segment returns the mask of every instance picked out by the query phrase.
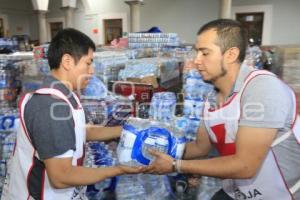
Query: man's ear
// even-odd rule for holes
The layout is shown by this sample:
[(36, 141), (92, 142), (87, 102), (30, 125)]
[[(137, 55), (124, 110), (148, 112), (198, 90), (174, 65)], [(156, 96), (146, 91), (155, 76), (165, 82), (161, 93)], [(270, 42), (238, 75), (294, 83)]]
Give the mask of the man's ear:
[(71, 70), (73, 65), (74, 65), (74, 61), (73, 57), (69, 54), (65, 54), (62, 56), (61, 63), (61, 67), (62, 67), (67, 71)]
[(225, 53), (226, 62), (230, 64), (233, 63), (237, 62), (240, 54), (240, 52), (239, 48), (235, 47), (231, 47), (233, 48), (228, 49)]

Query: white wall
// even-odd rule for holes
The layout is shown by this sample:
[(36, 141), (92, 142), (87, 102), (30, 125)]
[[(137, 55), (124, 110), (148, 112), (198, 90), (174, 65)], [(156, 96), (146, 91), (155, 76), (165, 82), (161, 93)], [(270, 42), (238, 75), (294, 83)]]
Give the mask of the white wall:
[(8, 36), (25, 34), (30, 35), (31, 39), (37, 39), (37, 28), (35, 28), (35, 24), (37, 21), (35, 15), (33, 14), (31, 1), (25, 0), (0, 0), (0, 15), (4, 15), (6, 18), (8, 24), (5, 28), (9, 27), (8, 28)]
[(196, 38), (196, 34), (200, 27), (207, 22), (214, 19), (218, 18), (219, 12), (219, 0), (144, 0), (145, 4), (142, 8), (141, 15), (141, 28), (144, 30), (148, 30), (153, 26), (157, 26), (164, 32), (177, 32), (182, 40), (189, 43), (194, 43)]
[[(103, 19), (110, 19), (121, 18), (123, 22), (123, 32), (127, 32), (129, 28), (129, 23), (128, 25), (129, 17), (129, 5), (125, 4), (123, 0), (89, 0), (88, 2), (91, 7), (87, 10), (82, 0), (77, 0), (77, 7), (74, 14), (74, 27), (81, 31), (85, 33), (90, 37), (91, 37), (96, 44), (104, 44), (104, 28)], [(49, 13), (47, 13), (47, 18), (54, 18), (52, 19), (64, 17), (64, 13), (61, 7), (61, 0), (50, 0), (49, 5)], [(98, 30), (98, 33), (93, 31)]]
[[(64, 13), (62, 9), (61, 10), (62, 4), (62, 0), (49, 0), (48, 10), (47, 14), (47, 18), (57, 18), (64, 17)], [(79, 0), (78, 0), (76, 1), (81, 1)]]
[[(147, 30), (154, 26), (158, 26), (163, 32), (177, 32), (182, 40), (190, 43), (194, 43), (197, 31), (203, 24), (218, 17), (220, 5), (220, 0), (144, 0), (144, 4), (141, 9), (141, 30)], [(270, 44), (300, 44), (300, 0), (232, 0), (233, 6), (272, 5), (272, 23)], [(75, 27), (85, 32), (93, 38), (99, 45), (103, 39), (102, 31), (103, 31), (102, 23), (103, 17), (119, 15), (125, 17), (125, 33), (129, 28), (129, 6), (122, 0), (90, 0), (91, 9), (87, 11), (84, 10), (82, 0), (77, 0), (78, 7), (75, 12)], [(38, 31), (36, 15), (32, 13), (32, 7), (31, 0), (0, 0), (0, 15), (5, 15), (9, 24), (9, 30), (10, 34), (30, 34), (32, 39), (37, 39), (38, 35)], [(61, 0), (49, 0), (49, 11), (46, 16), (49, 18), (57, 18), (64, 17), (64, 13), (61, 9)], [(95, 34), (90, 31), (95, 28), (99, 28), (99, 33)], [(23, 26), (22, 32), (18, 32), (17, 28)]]
[(233, 6), (240, 6), (263, 5), (272, 5), (272, 24), (271, 33), (272, 35), (271, 40), (271, 44), (275, 45), (278, 44), (300, 44), (300, 0), (250, 0), (252, 1), (246, 0), (233, 0)]

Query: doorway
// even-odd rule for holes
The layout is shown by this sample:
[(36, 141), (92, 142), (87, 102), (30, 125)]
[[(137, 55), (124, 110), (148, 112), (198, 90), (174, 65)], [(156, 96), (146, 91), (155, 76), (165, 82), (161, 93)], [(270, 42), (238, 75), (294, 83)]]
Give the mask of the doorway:
[(51, 40), (57, 33), (57, 32), (63, 29), (63, 22), (50, 22), (50, 34)]
[(252, 38), (257, 45), (261, 45), (262, 41), (263, 32), (264, 14), (263, 12), (251, 12), (247, 13), (236, 13), (236, 19), (241, 22), (243, 26), (247, 29), (248, 33), (248, 37), (249, 39)]
[(0, 18), (0, 38), (3, 37), (4, 37), (4, 22), (3, 18)]
[(111, 41), (117, 38), (123, 37), (122, 36), (123, 34), (122, 19), (105, 19), (104, 22), (104, 27), (105, 41), (105, 45), (110, 45)]

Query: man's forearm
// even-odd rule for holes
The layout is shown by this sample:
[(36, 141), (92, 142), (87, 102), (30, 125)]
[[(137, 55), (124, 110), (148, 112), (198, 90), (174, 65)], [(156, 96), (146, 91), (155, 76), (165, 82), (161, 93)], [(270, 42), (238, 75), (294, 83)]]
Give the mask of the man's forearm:
[(204, 144), (197, 144), (197, 141), (193, 141), (186, 144), (186, 146), (185, 151), (183, 157), (185, 159), (194, 159), (202, 157), (207, 155), (211, 147), (212, 146), (208, 143)]
[(239, 179), (243, 179), (250, 178), (256, 174), (256, 172), (248, 166), (247, 165), (243, 160), (234, 155), (230, 156), (227, 156), (208, 159), (202, 160), (182, 160), (180, 164), (180, 171), (183, 173), (197, 174), (201, 175), (217, 177), (222, 178)]
[(94, 168), (78, 167), (73, 167), (58, 176), (56, 175), (55, 181), (51, 181), (53, 187), (60, 189), (72, 187), (77, 186), (83, 186), (93, 184), (97, 182), (99, 182), (111, 177), (118, 176), (123, 174), (121, 168), (117, 167)]
[(106, 127), (95, 125), (87, 125), (86, 127), (86, 131), (87, 141), (105, 141), (113, 139), (120, 137), (122, 129), (122, 127), (121, 126), (111, 127)]

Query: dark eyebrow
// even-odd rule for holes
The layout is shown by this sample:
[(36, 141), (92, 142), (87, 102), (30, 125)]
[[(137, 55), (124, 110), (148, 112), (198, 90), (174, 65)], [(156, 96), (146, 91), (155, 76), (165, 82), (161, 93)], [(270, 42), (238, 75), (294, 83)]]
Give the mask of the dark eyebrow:
[(195, 48), (196, 51), (205, 51), (205, 50), (209, 51), (209, 49), (204, 47), (200, 48)]

